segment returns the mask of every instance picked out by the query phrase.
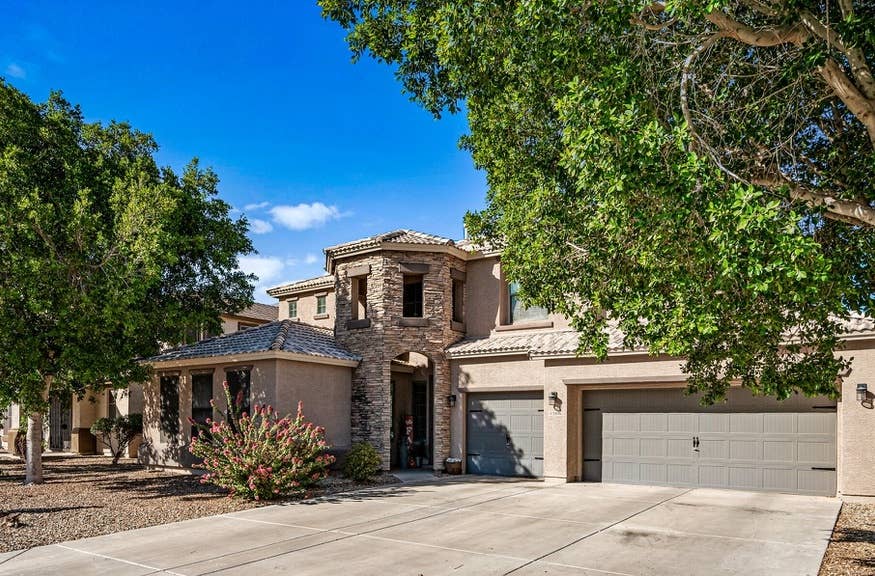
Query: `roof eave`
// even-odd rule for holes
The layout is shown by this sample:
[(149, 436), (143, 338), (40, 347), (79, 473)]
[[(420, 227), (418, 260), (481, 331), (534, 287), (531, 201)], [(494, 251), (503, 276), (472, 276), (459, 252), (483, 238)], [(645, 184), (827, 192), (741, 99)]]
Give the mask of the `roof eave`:
[(287, 360), (318, 364), (349, 367), (354, 368), (359, 365), (361, 359), (345, 359), (312, 355), (285, 351), (271, 350), (267, 351), (238, 354), (217, 355), (174, 360), (152, 361), (144, 360), (139, 363), (152, 366), (154, 370), (158, 371), (170, 369), (220, 364), (224, 365), (233, 364), (242, 364), (262, 360)]

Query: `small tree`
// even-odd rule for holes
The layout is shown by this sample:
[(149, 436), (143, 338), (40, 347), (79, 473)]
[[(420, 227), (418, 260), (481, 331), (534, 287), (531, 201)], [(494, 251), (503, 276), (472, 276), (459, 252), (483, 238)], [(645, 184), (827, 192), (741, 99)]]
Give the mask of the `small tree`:
[(223, 384), (227, 404), (230, 408), (226, 420), (219, 422), (208, 419), (205, 425), (188, 418), (200, 430), (200, 434), (192, 438), (189, 449), (193, 455), (203, 459), (203, 465), (208, 471), (201, 480), (230, 490), (231, 495), (256, 500), (275, 498), (283, 494), (302, 494), (327, 475), (330, 466), (336, 459), (326, 452), (329, 448), (324, 438), (324, 428), (316, 426), (304, 417), (302, 403), (298, 403), (297, 416), (278, 417), (272, 406), (256, 405), (251, 416), (242, 410), (243, 402), (242, 391), (232, 403), (227, 381)]
[(343, 470), (345, 476), (359, 482), (369, 481), (380, 472), (382, 460), (378, 452), (370, 443), (363, 443), (354, 444), (347, 454)]
[(142, 414), (131, 414), (110, 418), (101, 418), (95, 421), (90, 430), (93, 435), (112, 453), (112, 465), (116, 465), (130, 444), (143, 431)]

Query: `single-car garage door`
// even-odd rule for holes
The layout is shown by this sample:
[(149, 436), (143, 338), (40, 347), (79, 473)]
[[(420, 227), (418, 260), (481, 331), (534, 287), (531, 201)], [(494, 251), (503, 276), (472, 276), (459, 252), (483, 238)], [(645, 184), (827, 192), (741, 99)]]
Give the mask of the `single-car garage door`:
[(792, 398), (782, 403), (771, 399), (753, 397), (745, 390), (731, 390), (728, 403), (708, 408), (698, 406), (694, 398), (683, 396), (680, 390), (651, 390), (647, 391), (595, 391), (583, 393), (584, 479), (608, 482), (725, 488), (834, 496), (836, 488), (836, 421), (835, 404), (827, 399)]
[(467, 472), (473, 474), (485, 474), (511, 476), (543, 476), (543, 413), (544, 407), (543, 392), (531, 393), (485, 393), (469, 394), (467, 398)]

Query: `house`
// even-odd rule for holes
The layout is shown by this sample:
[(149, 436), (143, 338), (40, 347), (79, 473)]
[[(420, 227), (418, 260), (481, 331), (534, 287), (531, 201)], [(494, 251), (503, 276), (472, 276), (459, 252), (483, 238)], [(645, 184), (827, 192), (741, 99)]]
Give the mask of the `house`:
[[(94, 454), (101, 448), (90, 430), (91, 425), (99, 418), (143, 412), (143, 398), (141, 384), (132, 384), (128, 389), (120, 390), (89, 391), (80, 399), (69, 393), (63, 394), (54, 393), (50, 395), (44, 435), (48, 450), (56, 452), (69, 452), (79, 454)], [(220, 315), (223, 334), (255, 327), (277, 319), (277, 306), (257, 303), (241, 311)], [(18, 406), (14, 404), (3, 411), (1, 420), (3, 447), (11, 453), (21, 414)], [(200, 331), (194, 331), (185, 337), (194, 341), (205, 335)]]
[(466, 473), (537, 476), (552, 481), (591, 481), (747, 489), (819, 495), (875, 495), (875, 413), (867, 387), (875, 380), (875, 326), (870, 318), (856, 318), (846, 326), (845, 345), (854, 365), (842, 379), (841, 399), (794, 397), (782, 402), (733, 387), (726, 403), (701, 408), (696, 397), (683, 395), (684, 379), (679, 359), (624, 348), (620, 332), (610, 333), (611, 355), (605, 363), (576, 354), (577, 336), (564, 317), (521, 305), (516, 287), (503, 276), (500, 254), (469, 243), (408, 230), (399, 230), (325, 248), (326, 275), (273, 288), (267, 293), (280, 301), (278, 321), (244, 332), (207, 340), (150, 359), (156, 375), (145, 387), (149, 462), (167, 465), (189, 463), (182, 449), (191, 436), (186, 417), (203, 418), (210, 398), (218, 398), (224, 380), (236, 391), (243, 389), (249, 402), (268, 402), (289, 413), (300, 399), (310, 419), (327, 428), (330, 442), (341, 451), (357, 440), (371, 442), (382, 455), (385, 469), (414, 464), (441, 470), (447, 457), (461, 458)]

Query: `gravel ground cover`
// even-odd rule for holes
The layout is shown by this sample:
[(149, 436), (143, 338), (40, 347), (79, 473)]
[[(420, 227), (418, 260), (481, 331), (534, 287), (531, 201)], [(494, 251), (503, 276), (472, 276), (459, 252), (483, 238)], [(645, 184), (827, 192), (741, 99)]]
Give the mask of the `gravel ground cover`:
[(875, 504), (843, 503), (832, 537), (821, 566), (819, 576), (875, 576)]
[[(113, 467), (110, 458), (101, 456), (46, 456), (43, 460), (45, 484), (24, 487), (24, 465), (16, 459), (0, 456), (0, 552), (4, 552), (76, 539), (241, 510), (271, 503), (255, 503), (227, 497), (225, 492), (213, 486), (200, 484), (197, 476), (175, 470), (149, 470), (132, 461), (122, 461)], [(313, 497), (363, 487), (350, 480), (335, 475), (324, 480)], [(368, 485), (395, 483), (397, 479), (387, 473)], [(15, 521), (3, 522), (3, 513), (20, 513)]]

